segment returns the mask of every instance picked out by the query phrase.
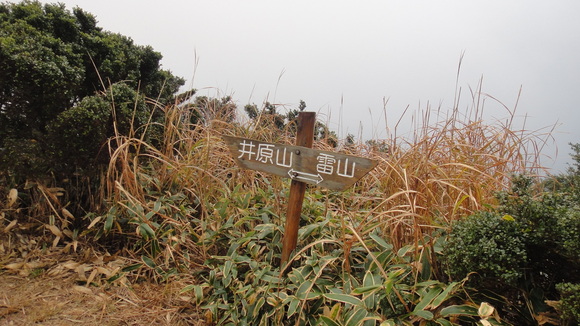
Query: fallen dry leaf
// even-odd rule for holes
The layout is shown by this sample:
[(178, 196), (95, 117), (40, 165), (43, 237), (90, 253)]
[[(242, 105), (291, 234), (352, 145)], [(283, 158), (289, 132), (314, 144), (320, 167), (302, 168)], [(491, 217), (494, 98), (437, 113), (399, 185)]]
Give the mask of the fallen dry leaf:
[(93, 294), (92, 290), (86, 287), (82, 286), (75, 285), (74, 287), (73, 285), (73, 290), (75, 290), (75, 291), (89, 295), (93, 295)]
[(62, 208), (61, 211), (64, 217), (68, 218), (69, 219), (74, 220), (75, 218), (73, 214), (65, 208)]
[(60, 238), (63, 238), (63, 235), (60, 229), (54, 225), (46, 225), (46, 229), (47, 227), (51, 232), (52, 233), (56, 236)]
[(99, 216), (97, 217), (92, 221), (91, 222), (87, 228), (88, 229), (90, 229), (102, 219), (102, 216)]
[(17, 220), (15, 220), (11, 221), (8, 225), (8, 226), (5, 227), (4, 232), (7, 233), (16, 226), (17, 222)]
[(14, 189), (14, 188), (10, 190), (8, 196), (8, 200), (7, 207), (9, 208), (16, 203), (18, 197), (18, 193), (17, 189)]
[(16, 271), (17, 270), (21, 270), (24, 265), (23, 261), (18, 263), (13, 263), (5, 265), (4, 266), (3, 268)]

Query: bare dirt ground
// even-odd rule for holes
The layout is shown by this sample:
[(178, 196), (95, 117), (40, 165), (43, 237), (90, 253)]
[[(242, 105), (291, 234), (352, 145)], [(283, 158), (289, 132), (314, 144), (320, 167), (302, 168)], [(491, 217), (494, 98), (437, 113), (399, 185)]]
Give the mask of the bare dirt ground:
[(121, 267), (127, 265), (127, 259), (98, 254), (91, 250), (65, 253), (62, 248), (44, 248), (33, 239), (19, 236), (0, 234), (0, 325), (188, 325), (205, 325), (199, 311), (191, 303), (191, 298), (180, 291), (186, 285), (181, 278), (161, 284), (144, 281), (138, 282), (121, 277), (114, 282), (108, 282), (109, 276), (119, 274)]

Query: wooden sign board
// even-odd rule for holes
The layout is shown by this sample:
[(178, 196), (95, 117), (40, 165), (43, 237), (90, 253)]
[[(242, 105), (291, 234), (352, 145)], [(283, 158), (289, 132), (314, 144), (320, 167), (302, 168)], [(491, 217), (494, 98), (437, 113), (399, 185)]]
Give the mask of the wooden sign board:
[(317, 150), (305, 147), (282, 144), (269, 143), (250, 139), (227, 136), (222, 136), (227, 144), (232, 155), (238, 165), (244, 168), (269, 173), (294, 180), (335, 190), (344, 190), (351, 186), (376, 166), (378, 162), (360, 157), (327, 151)]

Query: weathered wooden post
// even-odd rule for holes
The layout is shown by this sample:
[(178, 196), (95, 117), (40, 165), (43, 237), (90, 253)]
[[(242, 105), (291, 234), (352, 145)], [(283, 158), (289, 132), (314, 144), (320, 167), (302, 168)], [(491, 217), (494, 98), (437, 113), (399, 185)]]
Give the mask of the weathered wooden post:
[(288, 203), (281, 261), (281, 266), (287, 263), (296, 247), (302, 207), (307, 183), (335, 190), (343, 190), (351, 186), (376, 166), (377, 162), (369, 159), (333, 152), (312, 149), (314, 137), (315, 112), (299, 112), (296, 141), (296, 146), (289, 145), (269, 143), (256, 140), (222, 135), (228, 146), (233, 157), (239, 166), (248, 169), (265, 172), (292, 179)]
[[(287, 210), (284, 236), (283, 239), (283, 246), (281, 260), (281, 267), (287, 262), (292, 252), (296, 248), (299, 225), (304, 197), (307, 184), (293, 177), (291, 184)], [(304, 147), (311, 148), (313, 144), (314, 134), (315, 116), (315, 112), (300, 112), (298, 116), (297, 127), (296, 145)], [(296, 156), (301, 155), (300, 149), (295, 151)]]

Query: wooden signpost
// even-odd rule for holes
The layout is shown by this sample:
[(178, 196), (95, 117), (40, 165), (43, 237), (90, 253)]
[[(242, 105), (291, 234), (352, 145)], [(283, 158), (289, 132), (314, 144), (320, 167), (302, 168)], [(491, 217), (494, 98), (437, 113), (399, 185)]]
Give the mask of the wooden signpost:
[(344, 190), (352, 185), (375, 167), (377, 162), (369, 159), (332, 152), (312, 149), (315, 118), (315, 112), (300, 112), (298, 118), (298, 127), (295, 146), (271, 143), (238, 137), (222, 136), (228, 146), (233, 157), (239, 166), (248, 169), (269, 173), (283, 177), (292, 179), (288, 203), (286, 223), (283, 241), (282, 258), (282, 264), (288, 261), (291, 253), (296, 247), (299, 224), (306, 185), (311, 184), (335, 190)]

